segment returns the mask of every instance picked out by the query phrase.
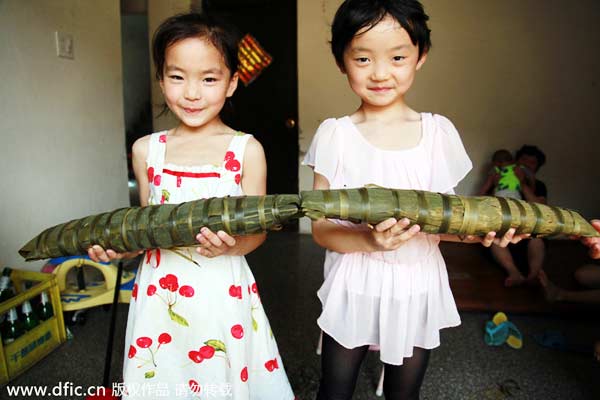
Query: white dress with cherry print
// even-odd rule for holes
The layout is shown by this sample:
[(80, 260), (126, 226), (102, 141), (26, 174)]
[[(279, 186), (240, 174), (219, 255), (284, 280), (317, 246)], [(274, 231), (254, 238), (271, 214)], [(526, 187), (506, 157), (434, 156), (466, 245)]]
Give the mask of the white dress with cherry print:
[[(133, 290), (128, 319), (123, 375), (125, 391), (124, 399), (144, 398), (285, 400), (294, 398), (250, 268), (243, 256), (221, 256), (211, 259), (200, 256), (191, 246), (174, 249), (158, 249), (147, 251), (141, 263)], [(167, 131), (151, 134), (147, 162), (150, 187), (150, 204), (185, 202), (201, 198), (243, 195), (240, 184), (245, 146), (251, 135), (237, 134), (231, 141), (222, 165), (182, 166), (163, 163), (168, 139)]]

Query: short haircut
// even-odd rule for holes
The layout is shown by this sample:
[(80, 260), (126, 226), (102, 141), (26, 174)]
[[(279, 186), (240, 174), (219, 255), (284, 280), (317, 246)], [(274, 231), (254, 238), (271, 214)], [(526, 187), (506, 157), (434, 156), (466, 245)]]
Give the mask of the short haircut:
[(513, 161), (513, 157), (509, 150), (503, 149), (502, 149), (500, 150), (495, 151), (492, 157), (492, 161), (500, 163)]
[(518, 160), (521, 156), (526, 155), (537, 157), (536, 158), (538, 162), (538, 166), (537, 164), (538, 169), (545, 164), (546, 160), (546, 156), (537, 146), (533, 145), (523, 145), (516, 153), (516, 159)]
[(378, 23), (387, 15), (391, 15), (407, 32), (413, 44), (419, 47), (419, 59), (431, 49), (430, 30), (426, 24), (429, 18), (425, 13), (422, 4), (417, 0), (346, 0), (338, 9), (333, 20), (332, 29), (331, 50), (339, 67), (343, 67), (343, 53), (357, 32), (366, 27), (370, 29)]

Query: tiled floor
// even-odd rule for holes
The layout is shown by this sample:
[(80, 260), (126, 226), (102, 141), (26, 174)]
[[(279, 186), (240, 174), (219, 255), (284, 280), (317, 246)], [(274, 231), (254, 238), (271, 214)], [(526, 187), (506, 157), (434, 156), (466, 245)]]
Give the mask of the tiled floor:
[[(513, 392), (513, 399), (600, 399), (600, 364), (594, 362), (590, 354), (562, 352), (541, 347), (534, 342), (532, 335), (547, 330), (560, 330), (570, 339), (585, 344), (600, 336), (600, 322), (597, 318), (533, 316), (509, 316), (524, 334), (524, 347), (520, 351), (506, 347), (487, 347), (482, 340), (484, 322), (491, 317), (488, 313), (462, 312), (462, 326), (442, 331), (442, 345), (433, 351), (421, 395), (421, 399), (501, 399), (507, 396), (498, 395), (497, 384), (509, 379), (516, 381), (522, 389)], [(319, 314), (320, 304), (315, 294), (322, 280), (323, 251), (314, 244), (310, 237), (283, 232), (270, 233), (267, 243), (248, 257), (261, 291), (261, 296), (279, 345), (291, 383), (299, 399), (313, 400), (317, 389), (320, 371), (319, 357), (314, 353), (320, 331), (315, 322)], [(72, 327), (75, 337), (20, 377), (13, 381), (11, 385), (55, 385), (59, 382), (69, 381), (84, 387), (102, 384), (106, 337), (110, 313), (100, 308), (88, 310), (86, 325)], [(373, 392), (380, 370), (377, 353), (370, 353), (362, 368), (354, 399), (378, 399)], [(111, 379), (116, 382), (120, 376), (127, 305), (120, 305)], [(0, 388), (0, 399), (8, 398), (6, 388)], [(64, 400), (82, 398), (75, 396), (63, 396)]]

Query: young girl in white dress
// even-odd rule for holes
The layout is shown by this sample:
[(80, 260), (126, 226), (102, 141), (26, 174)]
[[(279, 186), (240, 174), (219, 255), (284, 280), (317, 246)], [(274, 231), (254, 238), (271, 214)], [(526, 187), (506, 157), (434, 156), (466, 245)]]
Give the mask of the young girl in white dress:
[[(128, 319), (123, 373), (124, 399), (174, 399), (289, 400), (294, 398), (252, 274), (244, 256), (262, 244), (266, 234), (237, 237), (203, 228), (197, 238), (200, 243), (198, 248), (155, 249), (146, 252), (140, 265), (133, 290)], [(234, 131), (222, 122), (219, 115), (225, 103), (237, 88), (237, 36), (220, 23), (200, 14), (186, 14), (168, 18), (156, 31), (153, 41), (153, 54), (158, 78), (167, 106), (181, 121), (176, 128), (146, 136), (136, 141), (133, 147), (133, 165), (140, 192), (141, 205), (184, 202), (202, 198), (244, 195), (264, 195), (266, 191), (266, 164), (262, 146), (250, 135)], [(91, 258), (105, 260), (130, 256), (94, 246), (88, 251)]]
[[(332, 27), (332, 51), (338, 66), (361, 101), (360, 107), (348, 117), (326, 119), (319, 127), (303, 163), (314, 168), (314, 189), (358, 188), (373, 183), (383, 187), (451, 193), (472, 167), (457, 131), (448, 119), (440, 115), (415, 112), (404, 100), (418, 70), (425, 64), (430, 44), (428, 18), (417, 0), (346, 0), (337, 11)], [(427, 366), (430, 350), (440, 345), (439, 329), (460, 325), (460, 319), (449, 285), (446, 267), (438, 246), (440, 240), (461, 241), (457, 236), (423, 234), (417, 225), (409, 226), (409, 220), (388, 219), (373, 227), (323, 218), (312, 223), (313, 240), (326, 249), (325, 280), (318, 293), (323, 308), (318, 323), (323, 332), (322, 357), (322, 378), (317, 400), (348, 399), (352, 397), (360, 365), (370, 345), (378, 346), (385, 369), (384, 392), (386, 399), (417, 399)], [(494, 242), (502, 246), (519, 239), (511, 229), (500, 239), (492, 231), (484, 238), (461, 238), (465, 242), (489, 245)]]

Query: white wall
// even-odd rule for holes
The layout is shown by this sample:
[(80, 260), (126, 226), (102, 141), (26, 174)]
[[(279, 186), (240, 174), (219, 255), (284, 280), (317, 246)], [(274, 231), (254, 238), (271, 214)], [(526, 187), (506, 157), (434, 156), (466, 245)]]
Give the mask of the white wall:
[[(458, 128), (475, 167), (457, 189), (460, 194), (474, 194), (482, 180), (489, 157), (498, 148), (516, 149), (525, 143), (538, 145), (547, 154), (548, 162), (540, 171), (539, 176), (548, 186), (550, 204), (576, 209), (588, 217), (600, 217), (600, 168), (594, 155), (600, 150), (600, 131), (597, 117), (600, 62), (600, 26), (600, 2), (593, 0), (564, 1), (512, 0), (422, 0), (431, 21), (433, 48), (408, 97), (408, 101), (416, 110), (435, 112), (448, 116)], [(299, 118), (301, 151), (306, 151), (316, 128), (324, 118), (351, 113), (359, 103), (337, 69), (329, 49), (330, 23), (341, 0), (298, 0)], [(306, 167), (300, 167), (300, 185), (303, 190), (311, 187), (313, 173)], [(309, 221), (302, 221), (303, 232), (308, 230)]]
[[(0, 4), (0, 69), (3, 77), (0, 81), (0, 175), (3, 189), (0, 211), (0, 266), (38, 270), (43, 262), (25, 263), (17, 253), (20, 247), (46, 227), (72, 219), (128, 205), (127, 177), (121, 79), (120, 13), (118, 0), (89, 1), (85, 0), (36, 1), (32, 0), (2, 0)], [(75, 59), (63, 59), (56, 56), (54, 32), (58, 30), (73, 34)]]

